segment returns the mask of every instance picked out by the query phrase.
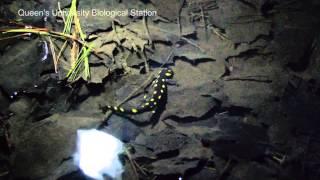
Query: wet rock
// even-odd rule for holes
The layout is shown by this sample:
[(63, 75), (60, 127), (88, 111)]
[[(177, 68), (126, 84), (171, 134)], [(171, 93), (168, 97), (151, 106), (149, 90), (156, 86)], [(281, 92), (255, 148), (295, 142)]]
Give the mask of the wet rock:
[(94, 67), (90, 67), (91, 76), (89, 82), (94, 83), (102, 83), (104, 78), (108, 76), (109, 74), (109, 69), (104, 66), (92, 66)]
[(161, 2), (156, 0), (151, 0), (152, 4), (153, 3), (157, 10), (159, 16), (161, 16), (171, 21), (176, 20), (179, 14), (178, 13), (182, 7), (182, 0), (166, 0)]
[(10, 103), (9, 110), (14, 113), (15, 116), (23, 117), (27, 116), (30, 112), (31, 108), (29, 107), (32, 107), (33, 103), (30, 98), (22, 98), (17, 101), (16, 101), (11, 104)]
[[(28, 116), (24, 117), (29, 121), (38, 121), (43, 119), (57, 112), (65, 112), (69, 110), (70, 106), (69, 98), (71, 93), (70, 89), (60, 84), (55, 80), (49, 79), (44, 80), (41, 76), (41, 82), (38, 83), (31, 87), (26, 88), (18, 92), (12, 96), (13, 104), (17, 102), (26, 100), (30, 102), (28, 109)], [(19, 116), (19, 106), (17, 109), (14, 105), (12, 108), (11, 106), (11, 111), (17, 113)], [(59, 95), (57, 98), (57, 93)]]
[[(139, 22), (132, 23), (125, 27), (134, 32), (138, 33), (140, 38), (147, 40), (150, 38), (155, 42), (161, 42), (170, 43), (174, 45), (179, 41), (181, 40), (179, 27), (175, 24), (166, 22), (149, 22), (148, 20), (149, 35), (145, 33), (143, 21), (137, 21)], [(189, 24), (189, 25), (182, 28), (181, 33), (182, 36), (190, 36), (195, 35), (196, 31), (195, 32), (195, 27)], [(193, 42), (192, 38), (190, 41)], [(186, 43), (181, 43), (184, 44)]]
[[(26, 15), (24, 16), (20, 16), (18, 12), (19, 12), (20, 9), (27, 11), (43, 11), (45, 7), (41, 4), (36, 3), (38, 2), (32, 1), (12, 1), (12, 3), (7, 6), (6, 10), (9, 10), (15, 17), (11, 19), (17, 19), (21, 20), (26, 24), (28, 24), (39, 27), (43, 27), (44, 25), (44, 16), (30, 16)], [(7, 18), (6, 16), (5, 18)]]
[(204, 119), (206, 120), (200, 119), (189, 122), (179, 121), (176, 120), (166, 119), (165, 122), (166, 123), (171, 126), (175, 128), (175, 130), (190, 137), (194, 136), (199, 137), (197, 136), (202, 136), (208, 133), (212, 132), (213, 129), (212, 128), (217, 124), (217, 120), (214, 118)]
[[(79, 8), (89, 10), (94, 7), (110, 9), (146, 8), (157, 9), (160, 16), (164, 17), (170, 21), (156, 17), (147, 19), (148, 34), (141, 18), (133, 17), (96, 17), (80, 18), (85, 32), (96, 35), (97, 44), (104, 56), (115, 54), (116, 46), (112, 39), (113, 46), (104, 47), (112, 22), (135, 33), (143, 47), (151, 37), (155, 49), (148, 49), (146, 54), (151, 68), (165, 62), (170, 51), (175, 48), (173, 57), (168, 63), (175, 72), (176, 85), (169, 85), (167, 101), (159, 116), (154, 118), (150, 113), (126, 118), (111, 116), (105, 130), (132, 144), (135, 151), (132, 157), (152, 174), (156, 174), (160, 178), (168, 177), (191, 176), (191, 179), (214, 179), (216, 172), (209, 168), (212, 164), (217, 165), (217, 172), (224, 170), (225, 158), (234, 158), (242, 160), (226, 173), (225, 179), (274, 179), (283, 168), (279, 166), (276, 172), (266, 167), (260, 157), (264, 156), (270, 143), (267, 134), (272, 138), (271, 142), (275, 144), (279, 143), (291, 151), (300, 151), (288, 170), (286, 179), (305, 179), (302, 173), (316, 175), (316, 160), (318, 147), (316, 134), (318, 130), (319, 104), (319, 51), (317, 7), (304, 8), (309, 4), (318, 5), (315, 1), (300, 2), (296, 1), (289, 2), (261, 0), (222, 1), (185, 1), (180, 20), (181, 30), (175, 21), (182, 1), (159, 1), (151, 0), (152, 4), (145, 1), (79, 1)], [(117, 52), (112, 62), (109, 58), (91, 60), (92, 83), (106, 83), (96, 88), (82, 88), (78, 94), (81, 98), (75, 100), (72, 109), (81, 113), (76, 115), (69, 113), (54, 114), (70, 108), (62, 105), (69, 96), (53, 87), (46, 86), (40, 91), (32, 91), (33, 95), (47, 94), (45, 100), (28, 96), (19, 97), (9, 107), (15, 114), (10, 120), (12, 140), (16, 147), (13, 159), (14, 165), (13, 170), (18, 176), (30, 178), (53, 179), (76, 169), (68, 159), (72, 153), (74, 131), (81, 127), (92, 127), (104, 118), (99, 109), (99, 105), (114, 105), (127, 98), (129, 94), (143, 83), (147, 76), (135, 73), (143, 69), (144, 59), (134, 54), (123, 60), (128, 50), (134, 47), (124, 43), (126, 48), (124, 56)], [(9, 95), (17, 89), (23, 89), (39, 79), (41, 72), (36, 44), (31, 40), (18, 45), (10, 42), (13, 46), (0, 45), (3, 53), (0, 64), (0, 85)], [(143, 91), (124, 105), (127, 107), (136, 107), (141, 104)], [(124, 77), (120, 79), (115, 71), (116, 80), (105, 78), (115, 69), (124, 68)], [(32, 119), (42, 116), (42, 112), (49, 112), (55, 115), (31, 124)], [(57, 1), (47, 2), (40, 0), (39, 7), (56, 7)], [(26, 22), (43, 25), (41, 17)], [(26, 3), (15, 1), (12, 10)], [(125, 65), (137, 69), (134, 71), (126, 71)], [(71, 1), (61, 1), (64, 9)], [(0, 14), (5, 14), (11, 17), (10, 13), (2, 10)], [(292, 73), (298, 80), (289, 79)], [(208, 166), (208, 159), (215, 161)], [(194, 22), (188, 22), (193, 18), (198, 19)], [(302, 136), (299, 142), (295, 136)], [(201, 143), (193, 138), (202, 139)], [(28, 47), (32, 51), (24, 52)], [(33, 0), (26, 8), (31, 7)], [(212, 158), (213, 153), (219, 156)]]
[[(129, 7), (133, 9), (143, 10), (146, 9), (152, 10), (154, 9), (152, 5), (150, 4), (145, 4), (140, 1), (136, 0), (132, 1), (133, 0), (125, 0), (120, 3), (119, 2), (115, 0), (111, 1), (105, 1), (96, 0), (92, 1), (80, 1), (79, 6), (82, 9), (91, 12), (93, 9), (98, 11), (102, 11), (106, 10), (109, 11), (113, 10), (122, 11), (127, 11)], [(86, 33), (91, 33), (99, 29), (105, 30), (111, 27), (113, 21), (115, 17), (119, 23), (124, 25), (130, 23), (129, 19), (130, 20), (129, 16), (117, 16), (113, 17), (110, 15), (96, 14), (96, 16), (91, 15), (89, 16), (84, 16), (80, 17), (80, 22), (81, 20), (82, 27)]]
[(4, 112), (7, 108), (8, 109), (9, 104), (9, 100), (4, 94), (1, 90), (1, 87), (0, 90), (0, 103), (1, 101), (0, 106), (0, 112)]
[(168, 62), (166, 62), (167, 59), (169, 55), (171, 50), (171, 46), (167, 45), (164, 43), (156, 43), (154, 44), (155, 50), (152, 52), (147, 51), (147, 54), (150, 60), (160, 64), (164, 63), (168, 64), (172, 64), (173, 63), (173, 59), (168, 60)]
[[(139, 162), (143, 163), (143, 159), (144, 160), (154, 161), (150, 165), (150, 170), (153, 174), (162, 176), (171, 175), (184, 175), (190, 170), (197, 168), (200, 161), (210, 158), (212, 155), (212, 151), (209, 149), (202, 146), (201, 142), (197, 140), (183, 135), (172, 130), (167, 128), (157, 133), (146, 136), (147, 135), (139, 135), (134, 143), (134, 146), (136, 151), (133, 155), (134, 159), (138, 160)], [(157, 162), (153, 160), (158, 159)]]
[(136, 138), (135, 143), (136, 144), (142, 145), (147, 147), (148, 148), (152, 149), (152, 150), (156, 155), (161, 156), (161, 154), (171, 153), (175, 153), (186, 144), (189, 138), (172, 130), (168, 129), (166, 129), (162, 131), (148, 136), (144, 135), (140, 135)]
[[(11, 47), (8, 51), (0, 57), (0, 80), (1, 86), (5, 92), (6, 92), (11, 96), (15, 90), (16, 91), (30, 87), (33, 87), (34, 82), (36, 82), (40, 77), (41, 70), (44, 64), (40, 60), (39, 52), (37, 46), (38, 42), (36, 39), (31, 41), (23, 41)], [(10, 78), (7, 77), (10, 73)]]
[(155, 175), (159, 175), (163, 176), (168, 175), (183, 175), (188, 170), (190, 170), (197, 167), (199, 162), (199, 160), (191, 160), (191, 161), (172, 158), (173, 159), (169, 159), (159, 160), (151, 164), (152, 168), (152, 170), (151, 170)]
[(86, 85), (82, 85), (80, 88), (78, 94), (77, 92), (77, 96), (81, 98), (82, 97), (86, 97), (90, 95), (90, 91)]
[(166, 159), (161, 159), (152, 163), (151, 166), (151, 172), (155, 174), (156, 175), (166, 176), (167, 175), (178, 175), (182, 176), (187, 174), (188, 172), (198, 168), (200, 162), (203, 160), (210, 158), (211, 155), (212, 157), (212, 152), (208, 149), (202, 147), (200, 142), (190, 139), (190, 140), (187, 144), (182, 147), (177, 157)]
[(210, 148), (204, 147), (200, 141), (193, 138), (190, 138), (187, 144), (183, 146), (180, 150), (179, 154), (177, 158), (180, 158), (186, 160), (206, 160), (210, 159), (213, 155), (212, 150), (211, 152)]
[(203, 168), (201, 171), (196, 173), (196, 174), (188, 176), (186, 176), (186, 179), (200, 179), (198, 180), (205, 179), (214, 179), (218, 178), (218, 172), (214, 169), (207, 168)]
[[(182, 118), (193, 117), (199, 117), (203, 116), (211, 109), (218, 106), (218, 104), (213, 98), (209, 97), (204, 97), (199, 94), (198, 95), (199, 91), (192, 89), (181, 89), (178, 91), (170, 91), (168, 97), (168, 102), (166, 107), (167, 111), (163, 114), (164, 119), (165, 118), (169, 116), (174, 116)], [(196, 106), (198, 108), (191, 108), (189, 107), (194, 107)]]
[(317, 92), (320, 88), (320, 83), (314, 83), (311, 81), (306, 81), (301, 78), (295, 86), (292, 81), (288, 83), (284, 96), (281, 103), (282, 106), (281, 109), (284, 114), (286, 114), (287, 118), (290, 122), (290, 125), (286, 125), (292, 130), (297, 129), (297, 131), (301, 132), (316, 133), (318, 128), (320, 125), (318, 118), (320, 114), (320, 98)]
[[(197, 144), (197, 147), (193, 145), (189, 146), (184, 146), (181, 153), (180, 153), (178, 157), (174, 158), (159, 160), (151, 164), (151, 172), (152, 172), (156, 175), (166, 176), (167, 175), (178, 175), (183, 176), (187, 174), (188, 172), (198, 168), (200, 162), (204, 159), (209, 158), (209, 156), (207, 156), (211, 153)], [(192, 153), (193, 155), (190, 154)]]
[(225, 157), (234, 157), (242, 159), (248, 159), (250, 160), (263, 157), (266, 153), (268, 146), (268, 137), (265, 129), (262, 128), (262, 127), (250, 125), (237, 120), (226, 118), (218, 119), (218, 123), (211, 133), (209, 133), (203, 136), (202, 139), (204, 143), (209, 145), (217, 155)]
[(219, 8), (218, 11), (219, 16), (213, 16), (213, 20), (219, 24), (217, 25), (227, 30), (226, 31), (227, 37), (231, 39), (234, 43), (248, 43), (254, 41), (258, 36), (265, 35), (269, 35), (271, 28), (271, 21), (267, 19), (261, 15), (260, 8), (256, 7), (253, 3), (243, 3), (244, 1), (231, 2), (229, 1), (222, 0), (216, 2)]
[(138, 162), (144, 163), (146, 162), (153, 161), (157, 159), (157, 158), (156, 154), (155, 156), (152, 150), (150, 149), (149, 149), (143, 145), (133, 143), (132, 145), (131, 143), (132, 148), (134, 149), (134, 153), (131, 154), (132, 158)]
[[(175, 73), (174, 79), (177, 83), (177, 85), (168, 86), (168, 95), (167, 102), (165, 107), (166, 109), (162, 114), (160, 119), (165, 119), (173, 116), (183, 120), (183, 118), (192, 118), (195, 120), (200, 117), (206, 115), (211, 110), (216, 107), (219, 107), (220, 105), (218, 98), (220, 97), (207, 96), (208, 94), (220, 92), (221, 89), (217, 89), (216, 85), (213, 81), (217, 76), (221, 75), (219, 70), (220, 66), (215, 66), (216, 64), (212, 62), (201, 63), (196, 67), (182, 61), (177, 61), (176, 65), (173, 69)], [(217, 69), (217, 71), (211, 71), (213, 70), (210, 68)], [(193, 80), (189, 79), (193, 76)]]
[(140, 53), (135, 53), (133, 54), (129, 52), (129, 53), (126, 60), (126, 64), (130, 67), (139, 66), (139, 65), (143, 65), (147, 59), (143, 58)]
[(173, 51), (173, 56), (179, 58), (184, 59), (194, 65), (195, 65), (202, 62), (203, 60), (204, 62), (211, 61), (216, 61), (212, 58), (214, 57), (210, 55), (210, 53), (205, 52), (201, 52), (201, 50), (193, 45), (186, 44), (175, 49), (174, 53)]
[(278, 179), (274, 177), (276, 174), (276, 170), (266, 166), (260, 164), (255, 162), (251, 162), (249, 163), (241, 163), (236, 166), (232, 171), (232, 178), (239, 179), (253, 180), (257, 179), (266, 180), (273, 180)]
[(112, 115), (108, 120), (108, 125), (106, 125), (103, 129), (103, 130), (116, 137), (124, 142), (129, 142), (135, 139), (141, 131), (138, 126), (137, 126), (131, 122), (127, 119), (116, 115)]
[[(275, 96), (273, 84), (271, 84), (267, 82), (263, 82), (266, 78), (260, 79), (259, 78), (259, 77), (246, 79), (247, 76), (240, 76), (240, 77), (233, 80), (228, 81), (224, 82), (224, 92), (228, 98), (230, 104), (234, 106), (249, 108), (253, 109), (263, 105), (264, 104), (269, 102), (273, 100), (271, 98)], [(265, 80), (269, 80), (271, 79), (267, 79)]]

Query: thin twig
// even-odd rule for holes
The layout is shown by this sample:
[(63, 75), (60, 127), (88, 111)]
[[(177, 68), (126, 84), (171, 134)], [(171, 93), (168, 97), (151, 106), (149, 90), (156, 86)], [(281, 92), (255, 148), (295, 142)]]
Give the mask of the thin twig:
[(61, 17), (65, 25), (65, 21), (66, 22), (63, 14), (61, 8), (60, 2), (58, 0), (58, 9), (60, 14), (61, 12), (62, 16), (63, 17)]
[(50, 48), (51, 51), (54, 64), (55, 72), (58, 73), (58, 61), (55, 51), (55, 50), (54, 46), (55, 48), (54, 44), (51, 39), (50, 36), (48, 37)]
[[(74, 41), (73, 40), (70, 53), (71, 67), (73, 67), (79, 57), (79, 48), (78, 44)], [(78, 36), (77, 28), (75, 28), (75, 32), (72, 33), (74, 38), (77, 38)]]
[(183, 37), (180, 38), (185, 41), (191, 45), (196, 47), (197, 48), (202, 52), (205, 52), (205, 50), (197, 44), (196, 43), (192, 41), (187, 38)]
[(147, 60), (147, 56), (146, 56), (145, 52), (141, 52), (144, 60), (145, 65), (146, 73), (149, 73), (150, 70), (149, 67)]
[(153, 43), (153, 41), (150, 34), (147, 22), (147, 18), (145, 15), (143, 19), (143, 23), (147, 36), (148, 36), (149, 44), (150, 45), (154, 44)]
[(30, 33), (42, 35), (47, 35), (61, 39), (67, 40), (68, 39), (75, 41), (80, 44), (86, 47), (91, 49), (91, 50), (98, 58), (102, 59), (104, 58), (99, 55), (98, 51), (93, 48), (87, 43), (70, 35), (64, 33), (53, 31), (48, 30), (50, 29), (42, 28), (32, 28), (30, 29), (23, 28), (19, 29), (1, 29), (0, 32), (4, 33), (2, 34), (11, 33)]
[(135, 164), (134, 165), (133, 160), (130, 153), (126, 148), (125, 151), (125, 152), (128, 158), (130, 164), (137, 178), (139, 177)]
[[(189, 39), (182, 36), (180, 37), (179, 38), (185, 41), (191, 45), (197, 48), (202, 52), (205, 52), (205, 50), (197, 44), (194, 42), (193, 42)], [(151, 29), (155, 29), (162, 32), (170, 34), (176, 36), (180, 36), (172, 32), (168, 31), (164, 29), (152, 27), (149, 28)]]
[(179, 37), (182, 37), (182, 33), (181, 20), (181, 14), (182, 10), (185, 0), (180, 0), (179, 9), (177, 16), (177, 21), (179, 32)]
[(13, 36), (0, 38), (0, 41), (3, 40), (11, 39), (20, 37), (29, 36), (30, 36), (30, 33), (24, 33), (22, 34), (21, 34)]
[(217, 179), (217, 180), (221, 180), (222, 178), (228, 170), (230, 167), (232, 160), (233, 159), (229, 157), (229, 158), (226, 164), (222, 170), (220, 174)]
[(60, 50), (58, 54), (57, 59), (59, 60), (63, 52), (67, 46), (68, 41), (65, 41)]
[(208, 29), (205, 27), (207, 27), (206, 22), (204, 11), (202, 5), (200, 5), (201, 14), (202, 20), (206, 30)]

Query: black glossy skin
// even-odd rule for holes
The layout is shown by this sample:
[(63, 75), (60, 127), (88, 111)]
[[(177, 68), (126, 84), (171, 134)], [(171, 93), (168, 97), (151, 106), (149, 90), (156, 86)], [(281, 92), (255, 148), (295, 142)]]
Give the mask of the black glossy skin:
[(154, 79), (151, 85), (152, 87), (151, 95), (150, 93), (149, 98), (148, 95), (144, 95), (145, 101), (141, 106), (133, 108), (127, 109), (123, 107), (119, 106), (120, 107), (111, 106), (107, 106), (106, 108), (119, 113), (130, 114), (138, 114), (143, 113), (148, 111), (152, 111), (155, 112), (156, 107), (157, 107), (166, 95), (167, 91), (167, 80), (172, 78), (174, 74), (172, 70), (168, 68), (163, 68), (158, 74), (155, 80)]

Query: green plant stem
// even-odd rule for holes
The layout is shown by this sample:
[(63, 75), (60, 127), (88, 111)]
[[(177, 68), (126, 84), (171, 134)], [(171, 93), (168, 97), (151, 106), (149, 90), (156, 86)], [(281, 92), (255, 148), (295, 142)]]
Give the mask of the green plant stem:
[(30, 33), (34, 34), (45, 35), (54, 37), (65, 40), (68, 39), (70, 39), (77, 42), (82, 45), (88, 48), (90, 47), (91, 50), (93, 52), (100, 58), (101, 58), (97, 52), (94, 48), (89, 46), (90, 45), (86, 42), (79, 39), (75, 38), (71, 35), (59, 32), (53, 31), (48, 31), (33, 29), (28, 29), (22, 28), (24, 29), (18, 29), (6, 30), (2, 32), (3, 34), (10, 33)]

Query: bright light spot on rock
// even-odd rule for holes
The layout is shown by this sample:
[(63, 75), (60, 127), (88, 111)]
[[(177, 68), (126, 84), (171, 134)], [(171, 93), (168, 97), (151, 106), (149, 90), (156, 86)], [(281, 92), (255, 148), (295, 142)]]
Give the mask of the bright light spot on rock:
[(77, 151), (74, 158), (76, 163), (85, 174), (90, 177), (96, 179), (103, 180), (103, 174), (106, 174), (113, 178), (119, 177), (123, 171), (121, 162), (120, 161), (118, 155), (124, 151), (123, 143), (119, 140), (112, 136), (104, 132), (93, 129), (91, 130), (78, 130), (77, 133), (78, 138), (77, 139)]

